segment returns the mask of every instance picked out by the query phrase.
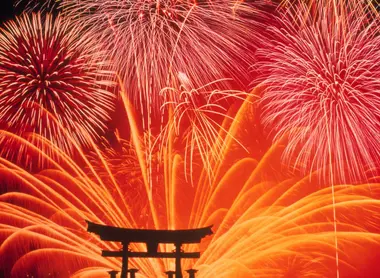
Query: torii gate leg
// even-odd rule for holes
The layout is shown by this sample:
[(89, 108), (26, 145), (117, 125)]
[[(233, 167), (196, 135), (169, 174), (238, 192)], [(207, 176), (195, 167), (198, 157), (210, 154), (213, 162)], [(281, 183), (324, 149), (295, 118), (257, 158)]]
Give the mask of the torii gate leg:
[(191, 278), (195, 278), (195, 273), (199, 271), (194, 269), (190, 269), (185, 271), (188, 272), (189, 276), (187, 277)]
[(119, 272), (120, 271), (111, 270), (113, 271), (108, 271), (109, 275), (110, 273), (110, 278), (116, 278), (116, 276)]
[(174, 275), (175, 275), (175, 271), (166, 271), (165, 274), (167, 274), (168, 278), (175, 278)]
[(123, 248), (122, 265), (121, 274), (120, 278), (128, 278), (128, 249), (129, 243), (127, 242), (123, 242)]
[(130, 269), (129, 268), (128, 273), (130, 273), (130, 278), (136, 278), (136, 273), (140, 270), (136, 269)]
[(183, 278), (181, 267), (181, 245), (180, 243), (176, 243), (175, 246), (176, 247), (175, 254), (176, 254), (175, 261), (175, 269), (176, 267), (175, 276), (177, 278)]

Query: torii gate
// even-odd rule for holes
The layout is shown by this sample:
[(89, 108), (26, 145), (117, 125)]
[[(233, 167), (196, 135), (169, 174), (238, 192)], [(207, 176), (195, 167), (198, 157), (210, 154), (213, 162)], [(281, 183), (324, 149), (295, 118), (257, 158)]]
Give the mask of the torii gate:
[[(202, 238), (213, 233), (211, 229), (212, 226), (197, 229), (177, 230), (161, 230), (139, 229), (131, 229), (102, 225), (86, 221), (88, 225), (87, 231), (99, 235), (101, 240), (108, 241), (120, 242), (123, 246), (122, 250), (118, 251), (102, 250), (102, 257), (122, 257), (122, 261), (121, 278), (127, 278), (128, 268), (128, 258), (175, 258), (175, 278), (183, 278), (181, 266), (181, 259), (188, 258), (200, 258), (200, 252), (183, 252), (181, 248), (183, 244), (200, 243)], [(129, 249), (129, 243), (145, 243), (147, 247), (147, 252), (134, 252)], [(175, 252), (158, 252), (158, 243), (175, 244)]]

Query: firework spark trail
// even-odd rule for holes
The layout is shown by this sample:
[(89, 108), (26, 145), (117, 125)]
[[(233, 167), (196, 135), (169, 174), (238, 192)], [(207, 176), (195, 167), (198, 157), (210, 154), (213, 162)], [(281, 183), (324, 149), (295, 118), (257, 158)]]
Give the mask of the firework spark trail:
[(14, 20), (7, 22), (0, 32), (0, 110), (0, 124), (10, 130), (17, 132), (31, 132), (39, 134), (55, 143), (64, 150), (70, 151), (70, 147), (56, 122), (63, 126), (75, 141), (84, 144), (89, 144), (80, 128), (95, 138), (99, 137), (106, 128), (106, 122), (110, 120), (109, 114), (112, 110), (114, 98), (113, 94), (107, 91), (107, 87), (112, 85), (111, 78), (111, 73), (98, 67), (105, 66), (100, 49), (90, 36), (83, 32), (82, 28), (73, 26), (72, 22), (65, 20), (60, 16), (54, 17), (48, 14), (42, 18), (41, 13), (28, 15), (24, 14)]
[[(248, 93), (236, 90), (224, 90), (218, 89), (225, 87), (222, 83), (228, 80), (215, 80), (196, 89), (186, 74), (179, 72), (179, 78), (181, 85), (177, 88), (162, 88), (161, 93), (166, 101), (162, 106), (164, 110), (168, 110), (172, 111), (171, 115), (168, 122), (161, 131), (160, 140), (163, 148), (167, 148), (172, 137), (179, 137), (186, 141), (184, 148), (186, 149), (184, 161), (185, 163), (185, 171), (189, 170), (189, 176), (191, 180), (193, 170), (192, 165), (194, 164), (192, 160), (196, 153), (201, 157), (203, 168), (208, 170), (208, 177), (211, 181), (214, 178), (213, 167), (216, 161), (220, 160), (222, 151), (225, 146), (223, 145), (226, 134), (231, 135), (216, 118), (220, 117), (224, 119), (234, 120), (234, 118), (227, 115), (227, 102), (242, 101), (247, 98)], [(234, 139), (232, 135), (230, 139)]]
[[(285, 141), (278, 141), (258, 162), (244, 151), (234, 151), (233, 144), (240, 146), (226, 134), (225, 153), (223, 161), (218, 161), (219, 175), (210, 190), (202, 190), (201, 179), (194, 186), (184, 184), (184, 173), (179, 173), (180, 165), (175, 166), (184, 156), (185, 150), (172, 149), (172, 165), (167, 165), (176, 174), (168, 186), (165, 180), (156, 185), (164, 189), (160, 193), (164, 198), (176, 198), (162, 202), (156, 198), (149, 200), (144, 185), (138, 188), (156, 210), (160, 227), (183, 228), (214, 224), (215, 236), (202, 245), (203, 254), (196, 266), (200, 271), (199, 277), (238, 275), (242, 277), (282, 277), (286, 275), (293, 277), (332, 277), (331, 265), (334, 260), (334, 233), (330, 232), (332, 223), (329, 217), (331, 210), (331, 194), (328, 188), (320, 188), (317, 174), (299, 178), (281, 168), (280, 158), (286, 146)], [(12, 277), (21, 277), (28, 270), (36, 275), (50, 271), (70, 272), (73, 277), (92, 275), (106, 276), (106, 270), (120, 268), (120, 262), (116, 259), (100, 257), (101, 249), (118, 249), (117, 244), (102, 242), (96, 236), (86, 233), (84, 219), (112, 225), (136, 228), (143, 226), (146, 221), (138, 222), (139, 212), (132, 216), (137, 221), (128, 221), (122, 212), (128, 215), (127, 208), (117, 203), (117, 192), (113, 183), (106, 183), (110, 178), (94, 179), (95, 171), (89, 176), (63, 152), (52, 145), (64, 158), (65, 164), (56, 163), (54, 168), (35, 175), (4, 159), (0, 160), (1, 177), (8, 180), (8, 187), (0, 197), (0, 235), (1, 241), (0, 254), (11, 251), (10, 256), (0, 256), (0, 265), (6, 265), (12, 268)], [(361, 245), (360, 256), (380, 245), (378, 214), (380, 190), (380, 184), (352, 186), (336, 186), (336, 210), (340, 217), (338, 237), (340, 241), (342, 273), (359, 273), (364, 267), (356, 263), (357, 248)], [(132, 260), (131, 265), (138, 268), (143, 277), (162, 277), (162, 270), (170, 268), (170, 262), (154, 260)], [(237, 136), (252, 123), (243, 118), (239, 121), (232, 121), (224, 127)], [(99, 171), (112, 175), (110, 166)], [(120, 197), (128, 198), (137, 193), (131, 191)], [(184, 267), (192, 267), (192, 261), (185, 261)], [(134, 245), (134, 250), (143, 250), (144, 246)], [(239, 111), (236, 115), (246, 115), (248, 111)], [(279, 169), (278, 178), (273, 173), (273, 169)], [(64, 265), (60, 259), (60, 253), (65, 256)], [(201, 199), (206, 201), (191, 209)], [(241, 109), (246, 110), (251, 107), (243, 104)], [(104, 164), (113, 163), (105, 157)], [(202, 168), (203, 176), (207, 175), (207, 170)], [(94, 168), (87, 159), (87, 167)], [(47, 256), (58, 260), (47, 261)], [(152, 219), (150, 226), (157, 227)], [(135, 148), (135, 144), (131, 142), (130, 147)], [(136, 161), (136, 168), (142, 166)], [(181, 213), (181, 220), (175, 217)], [(100, 150), (94, 150), (100, 156)], [(153, 210), (149, 215), (153, 219)], [(40, 266), (34, 269), (32, 264)]]

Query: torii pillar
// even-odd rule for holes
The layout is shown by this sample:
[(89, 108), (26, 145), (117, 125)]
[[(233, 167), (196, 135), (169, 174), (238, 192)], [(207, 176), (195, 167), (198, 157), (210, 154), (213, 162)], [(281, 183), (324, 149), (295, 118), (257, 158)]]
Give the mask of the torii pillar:
[(174, 278), (175, 272), (176, 271), (167, 271), (164, 273), (168, 275), (168, 278)]
[(120, 271), (111, 270), (113, 271), (108, 271), (109, 275), (110, 273), (110, 278), (116, 278), (116, 276), (119, 272)]
[(175, 262), (175, 278), (183, 278), (181, 266), (181, 249), (182, 245), (179, 243), (175, 243), (175, 255), (176, 253)]
[(122, 261), (121, 278), (127, 278), (128, 272), (128, 258), (129, 246), (129, 242), (126, 241), (122, 242), (122, 244), (123, 248), (122, 249)]
[(195, 273), (199, 271), (195, 269), (189, 269), (185, 271), (190, 275), (187, 277), (191, 278), (195, 278)]
[(129, 268), (128, 273), (130, 273), (130, 278), (135, 278), (136, 277), (136, 273), (140, 270), (136, 269), (130, 269)]

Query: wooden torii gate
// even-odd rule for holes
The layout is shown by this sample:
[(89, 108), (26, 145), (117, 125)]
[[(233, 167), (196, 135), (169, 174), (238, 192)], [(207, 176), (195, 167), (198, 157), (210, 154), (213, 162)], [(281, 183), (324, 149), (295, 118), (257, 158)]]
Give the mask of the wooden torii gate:
[[(99, 235), (101, 240), (107, 241), (120, 242), (122, 245), (122, 249), (118, 251), (106, 250), (102, 250), (102, 256), (107, 257), (121, 257), (122, 261), (121, 278), (127, 278), (128, 268), (128, 258), (175, 258), (175, 278), (183, 278), (181, 266), (181, 259), (188, 258), (200, 258), (200, 252), (184, 252), (181, 248), (183, 244), (200, 243), (202, 238), (213, 233), (211, 229), (212, 226), (197, 229), (177, 230), (161, 230), (139, 229), (130, 229), (97, 224), (87, 221), (88, 227), (87, 231)], [(129, 243), (145, 243), (147, 247), (147, 252), (134, 252), (129, 249)], [(175, 244), (175, 252), (158, 252), (158, 246), (160, 243), (169, 244)]]

